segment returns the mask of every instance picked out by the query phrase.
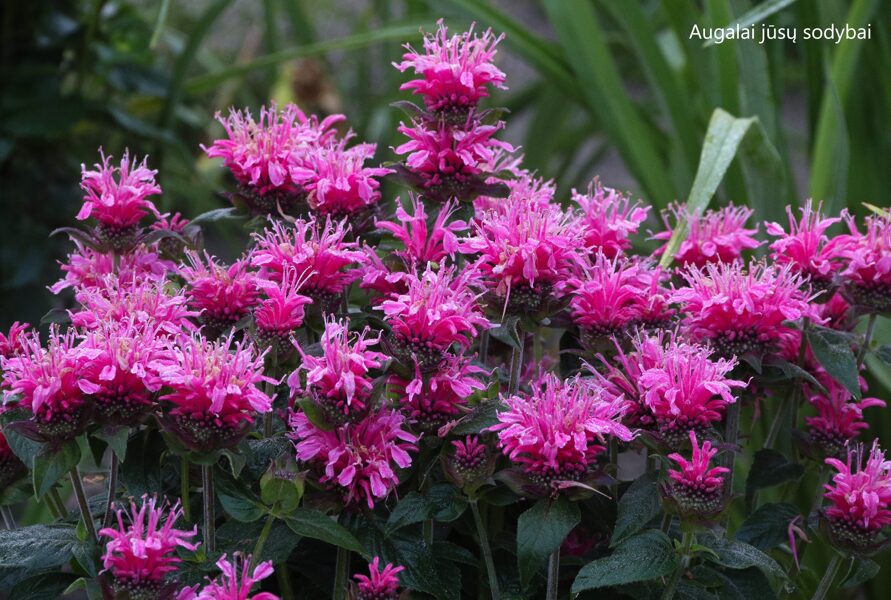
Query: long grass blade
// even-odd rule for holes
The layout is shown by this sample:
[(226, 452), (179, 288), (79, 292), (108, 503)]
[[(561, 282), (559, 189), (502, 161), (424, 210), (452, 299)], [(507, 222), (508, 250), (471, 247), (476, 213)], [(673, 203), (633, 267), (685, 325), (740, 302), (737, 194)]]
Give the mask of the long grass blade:
[(152, 35), (150, 39), (149, 46), (152, 49), (156, 48), (165, 25), (170, 5), (170, 0), (161, 0), (161, 2), (154, 26)]

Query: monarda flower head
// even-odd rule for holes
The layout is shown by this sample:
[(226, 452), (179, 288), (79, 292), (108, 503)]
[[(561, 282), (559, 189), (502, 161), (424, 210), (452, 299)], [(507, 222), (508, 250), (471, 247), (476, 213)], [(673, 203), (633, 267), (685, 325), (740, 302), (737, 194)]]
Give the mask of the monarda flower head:
[(886, 460), (884, 453), (875, 440), (867, 456), (863, 444), (848, 449), (846, 462), (833, 458), (827, 458), (825, 462), (837, 470), (830, 483), (824, 486), (826, 492), (823, 497), (831, 504), (822, 511), (833, 543), (839, 548), (859, 554), (870, 553), (880, 541), (878, 537), (881, 530), (891, 523), (891, 461)]
[(31, 326), (27, 323), (21, 323), (16, 320), (11, 326), (7, 334), (0, 331), (0, 357), (10, 358), (24, 349), (25, 335)]
[[(374, 382), (371, 372), (382, 367), (387, 358), (384, 354), (371, 349), (379, 343), (380, 337), (372, 338), (368, 326), (360, 333), (350, 333), (348, 320), (340, 321), (330, 316), (325, 323), (325, 329), (321, 337), (322, 356), (309, 355), (295, 342), (301, 357), (301, 364), (287, 379), (293, 394), (305, 394), (324, 410), (331, 419), (338, 423), (359, 418), (367, 412)], [(305, 372), (306, 384), (301, 384), (301, 375)]]
[(870, 407), (885, 407), (885, 402), (877, 398), (854, 399), (848, 390), (828, 377), (820, 377), (827, 391), (812, 390), (810, 385), (805, 387), (805, 396), (810, 405), (817, 411), (817, 416), (806, 416), (805, 420), (811, 441), (826, 457), (844, 458), (847, 446), (852, 445), (861, 432), (870, 426), (864, 421), (863, 410)]
[(343, 424), (331, 431), (321, 431), (301, 412), (294, 412), (290, 417), (291, 438), (295, 443), (297, 461), (305, 462), (319, 470), (319, 481), (342, 493), (344, 504), (348, 507), (356, 507), (364, 503), (370, 508), (374, 508), (375, 501), (385, 499), (400, 481), (395, 469), (409, 467), (412, 461), (409, 453), (416, 451), (417, 437), (404, 429), (404, 417), (397, 411), (385, 407), (368, 414), (360, 422)]
[(153, 364), (168, 392), (158, 399), (169, 407), (164, 420), (170, 430), (190, 449), (201, 452), (232, 446), (238, 442), (253, 422), (256, 414), (270, 413), (272, 400), (259, 387), (266, 382), (276, 382), (263, 374), (263, 356), (255, 353), (252, 346), (245, 342), (234, 342), (232, 334), (213, 342), (197, 334), (182, 337), (170, 345), (166, 353)]
[(781, 225), (775, 222), (767, 223), (766, 230), (768, 234), (779, 239), (770, 244), (771, 259), (780, 264), (791, 264), (794, 270), (807, 277), (816, 289), (827, 289), (833, 286), (833, 276), (842, 268), (844, 245), (841, 238), (830, 239), (826, 233), (829, 228), (843, 219), (839, 218), (828, 218), (821, 214), (821, 205), (814, 206), (813, 201), (809, 199), (805, 206), (801, 208), (801, 219), (796, 221), (791, 207), (786, 207), (789, 223), (788, 234)]
[(466, 357), (450, 355), (442, 365), (434, 372), (425, 376), (415, 364), (415, 377), (410, 381), (398, 375), (391, 375), (388, 381), (391, 392), (399, 396), (403, 411), (418, 428), (425, 432), (435, 432), (445, 423), (458, 417), (467, 404), (467, 400), (475, 391), (485, 389), (486, 385), (478, 376), (488, 371), (470, 363)]
[(494, 469), (497, 456), (492, 454), (486, 444), (480, 441), (479, 436), (468, 435), (464, 440), (455, 440), (451, 441), (452, 451), (443, 458), (443, 468), (448, 478), (460, 488), (475, 487), (484, 482), (490, 477)]
[(596, 177), (589, 186), (586, 195), (573, 190), (572, 200), (579, 206), (581, 213), (580, 218), (584, 235), (584, 246), (594, 253), (599, 251), (609, 258), (617, 257), (631, 246), (630, 237), (637, 233), (641, 223), (646, 220), (649, 207), (643, 206), (636, 202), (632, 203), (628, 197), (613, 189), (604, 187)]
[(489, 29), (481, 35), (475, 34), (473, 25), (465, 32), (449, 37), (447, 27), (439, 19), (437, 32), (424, 36), (424, 52), (420, 53), (407, 44), (402, 63), (392, 63), (401, 72), (411, 69), (420, 77), (404, 83), (400, 88), (422, 96), (428, 111), (458, 125), (464, 124), (468, 116), (477, 106), (480, 100), (489, 96), (489, 86), (504, 89), (506, 75), (493, 64), (497, 44), (503, 39), (504, 35), (496, 37)]
[(258, 285), (267, 298), (261, 300), (253, 312), (258, 338), (262, 346), (271, 348), (283, 358), (291, 351), (289, 341), (293, 332), (303, 324), (306, 306), (312, 303), (312, 299), (300, 292), (307, 278), (306, 273), (301, 277), (291, 268), (287, 268), (280, 283), (263, 280), (258, 281)]
[(277, 214), (279, 210), (290, 213), (304, 197), (303, 184), (307, 179), (304, 163), (308, 153), (334, 137), (337, 131), (332, 127), (346, 118), (342, 115), (332, 115), (320, 121), (314, 116), (307, 117), (296, 105), (288, 104), (280, 111), (275, 103), (261, 109), (259, 121), (255, 121), (250, 112), (231, 109), (228, 117), (216, 116), (226, 131), (227, 138), (215, 140), (210, 147), (202, 147), (209, 157), (222, 159), (239, 184), (239, 193), (248, 203), (253, 212), (264, 214)]
[(153, 232), (163, 233), (168, 237), (162, 237), (158, 243), (158, 248), (161, 254), (166, 258), (178, 260), (182, 258), (182, 253), (187, 247), (194, 246), (200, 237), (200, 226), (193, 225), (178, 212), (172, 215), (164, 214), (150, 226)]
[(447, 257), (453, 260), (459, 248), (459, 241), (457, 234), (467, 229), (467, 223), (462, 220), (450, 220), (458, 205), (451, 201), (447, 202), (439, 209), (432, 224), (428, 227), (428, 215), (420, 197), (411, 193), (410, 198), (412, 214), (408, 213), (397, 197), (396, 202), (396, 221), (377, 221), (377, 227), (388, 232), (404, 246), (394, 251), (408, 267), (422, 266), (428, 263), (440, 263)]
[(793, 272), (790, 265), (779, 267), (756, 263), (747, 268), (737, 262), (709, 264), (700, 269), (691, 267), (681, 273), (688, 285), (674, 291), (670, 300), (681, 304), (686, 332), (694, 341), (713, 346), (721, 356), (762, 355), (776, 351), (784, 338), (794, 335), (794, 330), (785, 323), (808, 317), (815, 323), (822, 322), (804, 287), (805, 283), (800, 275)]
[(361, 277), (361, 272), (358, 267), (367, 260), (367, 254), (360, 249), (358, 243), (345, 241), (349, 229), (345, 221), (333, 222), (327, 217), (325, 222), (296, 220), (292, 223), (272, 222), (262, 233), (254, 235), (256, 245), (251, 257), (251, 265), (261, 268), (261, 276), (277, 283), (282, 283), (285, 271), (290, 268), (307, 277), (301, 292), (310, 297), (322, 313), (333, 312), (341, 306), (343, 292), (352, 282)]
[(487, 429), (497, 433), (499, 446), (504, 454), (519, 466), (533, 485), (532, 490), (541, 495), (556, 493), (567, 485), (584, 480), (610, 436), (627, 443), (634, 437), (631, 431), (619, 422), (626, 407), (623, 400), (605, 396), (595, 382), (577, 377), (564, 381), (550, 373), (543, 377), (540, 386), (535, 386), (530, 395), (518, 395), (503, 399), (507, 409), (497, 415), (499, 423)]
[(219, 576), (205, 584), (203, 588), (199, 585), (185, 588), (178, 593), (174, 600), (280, 600), (279, 596), (269, 592), (251, 593), (253, 588), (261, 581), (271, 576), (274, 572), (272, 561), (262, 562), (252, 569), (252, 556), (235, 552), (230, 561), (225, 553), (215, 564), (221, 572)]
[(400, 583), (397, 574), (406, 569), (401, 566), (395, 566), (391, 563), (387, 563), (381, 570), (379, 557), (375, 556), (368, 567), (370, 575), (356, 574), (352, 577), (359, 583), (352, 583), (351, 600), (398, 600)]
[[(740, 259), (743, 251), (756, 248), (761, 244), (752, 236), (758, 233), (758, 228), (749, 229), (744, 226), (754, 212), (746, 207), (737, 207), (732, 204), (717, 210), (709, 210), (700, 217), (696, 218), (687, 213), (685, 205), (672, 205), (670, 209), (678, 223), (683, 218), (688, 224), (688, 235), (681, 244), (674, 258), (679, 264), (702, 267), (706, 264), (720, 262), (729, 263)], [(663, 240), (667, 243), (655, 252), (660, 256), (665, 250), (674, 228), (670, 223), (667, 213), (663, 213), (666, 230), (653, 235), (653, 239)]]
[(172, 507), (155, 496), (144, 495), (139, 506), (131, 499), (129, 513), (117, 508), (117, 528), (104, 528), (99, 531), (100, 536), (108, 538), (102, 558), (104, 567), (103, 572), (109, 575), (107, 584), (112, 594), (120, 594), (126, 597), (150, 600), (163, 600), (170, 597), (176, 585), (168, 576), (177, 570), (177, 565), (183, 561), (176, 555), (179, 548), (195, 551), (198, 544), (191, 541), (197, 534), (197, 528), (193, 526), (191, 530), (178, 529), (173, 526), (183, 514), (179, 501)]
[(852, 233), (844, 238), (845, 249), (843, 253), (846, 264), (840, 275), (843, 293), (850, 303), (862, 310), (873, 313), (888, 313), (891, 309), (891, 217), (881, 216), (871, 216), (866, 218), (866, 233), (860, 234), (856, 229), (853, 219), (848, 216), (847, 220)]
[(466, 270), (457, 275), (455, 267), (434, 269), (429, 265), (421, 275), (409, 274), (405, 280), (407, 291), (381, 303), (380, 308), (391, 331), (386, 340), (386, 346), (393, 356), (406, 365), (417, 364), (423, 372), (429, 372), (438, 367), (448, 349), (454, 344), (463, 350), (467, 348), (479, 329), (487, 329), (493, 325), (482, 313), (478, 304), (478, 296), (470, 287), (473, 272)]
[(692, 451), (692, 457), (689, 461), (679, 453), (668, 454), (668, 458), (676, 463), (679, 469), (668, 469), (668, 478), (662, 486), (662, 493), (673, 505), (682, 518), (690, 517), (700, 519), (715, 516), (723, 510), (727, 500), (724, 493), (725, 477), (730, 469), (718, 466), (712, 467), (711, 462), (717, 453), (717, 449), (713, 449), (710, 441), (704, 441), (700, 447), (695, 432), (689, 431), (689, 439)]
[(220, 264), (208, 253), (204, 251), (204, 257), (193, 251), (186, 251), (188, 262), (178, 270), (187, 283), (186, 294), (190, 308), (200, 312), (200, 322), (204, 325), (208, 337), (216, 337), (248, 315), (253, 307), (258, 303), (260, 294), (257, 275), (249, 270), (249, 258), (242, 258), (229, 265)]
[(125, 252), (131, 249), (135, 239), (136, 228), (140, 220), (149, 213), (160, 219), (161, 215), (148, 196), (160, 194), (161, 190), (154, 179), (157, 171), (147, 168), (147, 157), (140, 163), (130, 159), (129, 152), (125, 151), (118, 166), (112, 165), (112, 156), (106, 156), (100, 148), (101, 164), (94, 165), (95, 170), (87, 170), (83, 164), (81, 187), (85, 193), (83, 206), (77, 216), (77, 220), (85, 220), (92, 216), (99, 222), (97, 233), (98, 239), (107, 249), (119, 252)]
[[(508, 188), (508, 197), (515, 199), (521, 198), (532, 207), (546, 207), (553, 202), (556, 192), (556, 183), (552, 180), (546, 180), (519, 166), (523, 158), (508, 154), (501, 149), (496, 149), (493, 158), (483, 171), (499, 174), (487, 178), (486, 182), (490, 184), (500, 184)], [(491, 210), (502, 211), (506, 209), (508, 205), (503, 197), (497, 197), (482, 195), (474, 199), (473, 204), (476, 212), (480, 213)], [(508, 179), (499, 179), (505, 174), (509, 175)]]
[(173, 271), (175, 267), (173, 262), (162, 259), (155, 248), (140, 245), (126, 253), (117, 257), (117, 269), (115, 269), (115, 256), (111, 253), (105, 253), (92, 249), (75, 239), (76, 250), (67, 256), (67, 262), (59, 263), (65, 277), (48, 288), (55, 295), (68, 288), (89, 288), (99, 286), (110, 275), (116, 274), (121, 280), (144, 279), (159, 280), (165, 278), (168, 273)]

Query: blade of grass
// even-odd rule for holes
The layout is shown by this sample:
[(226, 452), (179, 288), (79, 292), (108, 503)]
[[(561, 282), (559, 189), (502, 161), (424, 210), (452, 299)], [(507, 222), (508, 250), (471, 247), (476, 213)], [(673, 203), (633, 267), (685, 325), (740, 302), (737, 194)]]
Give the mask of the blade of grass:
[[(734, 28), (737, 26), (741, 29), (760, 23), (776, 13), (793, 4), (797, 0), (765, 0), (765, 1), (750, 9), (742, 15), (730, 23), (727, 27)], [(714, 40), (709, 40), (703, 45), (707, 47), (714, 44)]]
[(158, 43), (166, 21), (170, 4), (170, 0), (161, 0), (161, 3), (150, 40), (149, 45), (149, 49), (155, 49)]

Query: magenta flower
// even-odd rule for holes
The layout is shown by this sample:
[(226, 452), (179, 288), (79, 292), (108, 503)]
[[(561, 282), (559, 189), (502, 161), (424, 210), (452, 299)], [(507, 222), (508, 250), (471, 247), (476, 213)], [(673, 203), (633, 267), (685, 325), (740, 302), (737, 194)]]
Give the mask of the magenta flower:
[(821, 288), (831, 287), (833, 276), (841, 269), (844, 249), (844, 244), (840, 243), (842, 238), (830, 239), (826, 232), (834, 224), (840, 222), (841, 218), (825, 218), (821, 212), (821, 204), (815, 207), (812, 200), (808, 200), (805, 206), (801, 208), (801, 220), (795, 221), (791, 207), (786, 208), (789, 221), (789, 234), (776, 222), (767, 223), (766, 230), (768, 234), (779, 239), (770, 244), (771, 258), (778, 263), (793, 265), (794, 270), (808, 277), (813, 284)]
[[(689, 229), (687, 237), (681, 244), (674, 259), (680, 264), (701, 267), (709, 263), (720, 262), (729, 263), (738, 260), (745, 250), (757, 248), (760, 244), (753, 236), (758, 232), (757, 226), (753, 229), (748, 229), (744, 226), (753, 213), (752, 209), (730, 205), (717, 210), (709, 210), (699, 218), (693, 218), (687, 213), (684, 205), (672, 205), (670, 210), (674, 215), (676, 222), (683, 218), (687, 220)], [(666, 230), (653, 235), (652, 239), (663, 240), (667, 243), (657, 250), (655, 254), (662, 255), (673, 232), (667, 213), (663, 213)]]
[[(546, 208), (553, 202), (556, 192), (556, 185), (553, 180), (546, 180), (525, 169), (520, 167), (521, 158), (508, 154), (500, 148), (496, 148), (493, 158), (483, 170), (489, 173), (509, 174), (511, 178), (507, 179), (501, 179), (495, 176), (488, 177), (485, 183), (505, 185), (509, 191), (508, 198), (520, 199), (531, 207), (539, 207)], [(474, 199), (473, 204), (477, 214), (492, 210), (504, 212), (510, 204), (504, 198), (481, 195)]]
[(400, 481), (394, 469), (410, 467), (412, 461), (409, 452), (417, 451), (416, 443), (418, 438), (404, 429), (404, 419), (398, 411), (384, 408), (369, 414), (359, 422), (343, 424), (332, 431), (323, 431), (315, 427), (303, 412), (292, 413), (290, 420), (291, 438), (295, 443), (297, 459), (321, 470), (320, 481), (341, 492), (347, 506), (356, 505), (364, 501), (369, 508), (373, 508), (375, 501), (386, 498)]
[(843, 293), (850, 302), (871, 312), (880, 313), (891, 311), (891, 218), (878, 216), (866, 217), (866, 233), (860, 234), (856, 229), (853, 219), (848, 216), (847, 220), (852, 233), (848, 236), (844, 236), (839, 243), (845, 246), (843, 256), (846, 260), (846, 265), (840, 276), (843, 286)]
[[(370, 300), (372, 305), (378, 306), (382, 302), (393, 295), (407, 294), (409, 273), (399, 270), (392, 270), (377, 254), (374, 248), (366, 246), (364, 263), (360, 269), (361, 275), (358, 286), (362, 289), (368, 290), (373, 293)], [(396, 268), (404, 267), (404, 263), (395, 265)], [(402, 263), (401, 257), (398, 262)]]
[(864, 465), (863, 461), (865, 448), (861, 445), (848, 450), (846, 464), (835, 458), (827, 458), (825, 462), (837, 470), (830, 484), (823, 486), (826, 491), (824, 496), (831, 504), (822, 512), (828, 522), (830, 534), (837, 545), (861, 552), (869, 550), (881, 530), (891, 523), (891, 461), (886, 460), (884, 453), (875, 440)]
[(170, 410), (165, 421), (172, 431), (187, 445), (194, 450), (203, 451), (229, 446), (238, 442), (258, 413), (270, 413), (272, 400), (259, 388), (263, 383), (276, 381), (263, 374), (263, 355), (256, 355), (250, 343), (234, 342), (232, 334), (213, 342), (199, 335), (182, 336), (175, 344), (171, 344), (164, 356), (152, 363), (168, 391), (158, 399), (169, 404)]
[(369, 575), (356, 574), (352, 577), (358, 581), (355, 587), (354, 600), (398, 600), (400, 582), (397, 574), (406, 569), (401, 566), (395, 566), (389, 563), (381, 569), (379, 556), (375, 556), (369, 566)]
[(420, 197), (410, 194), (413, 212), (410, 216), (397, 197), (396, 202), (396, 221), (376, 221), (377, 228), (387, 231), (403, 244), (403, 249), (394, 252), (407, 266), (424, 265), (430, 262), (439, 263), (447, 257), (454, 259), (456, 253), (459, 249), (459, 241), (456, 234), (465, 231), (468, 226), (464, 220), (449, 221), (458, 206), (450, 200), (440, 208), (432, 225), (428, 227), (427, 220), (428, 216), (423, 203)]
[(198, 545), (190, 540), (198, 534), (195, 526), (190, 530), (177, 529), (173, 526), (183, 514), (179, 501), (171, 508), (166, 500), (160, 502), (156, 496), (143, 495), (140, 507), (131, 499), (129, 512), (125, 524), (124, 509), (116, 509), (117, 528), (103, 528), (98, 535), (109, 538), (102, 558), (104, 570), (112, 576), (111, 586), (115, 594), (127, 591), (134, 597), (142, 593), (157, 592), (168, 584), (167, 579), (169, 574), (177, 570), (177, 565), (182, 562), (176, 553), (178, 548), (194, 551)]
[(676, 289), (671, 296), (672, 301), (680, 303), (685, 313), (684, 323), (688, 335), (697, 342), (710, 344), (723, 356), (741, 356), (751, 353), (761, 354), (775, 351), (784, 338), (791, 336), (794, 330), (784, 323), (808, 317), (817, 324), (822, 322), (816, 310), (809, 302), (812, 298), (803, 288), (804, 284), (801, 275), (794, 273), (789, 265), (781, 267), (767, 266), (762, 263), (752, 264), (747, 271), (740, 263), (707, 264), (703, 269), (689, 268), (681, 273), (689, 286)]
[(491, 30), (487, 30), (481, 35), (475, 35), (473, 24), (465, 33), (449, 36), (447, 27), (440, 18), (436, 33), (426, 35), (423, 43), (425, 52), (419, 53), (407, 44), (402, 63), (392, 63), (401, 73), (411, 68), (419, 77), (403, 84), (400, 88), (422, 96), (428, 110), (463, 123), (468, 113), (474, 109), (482, 98), (489, 96), (488, 86), (504, 89), (505, 75), (493, 63), (497, 45), (505, 35), (495, 37)]
[(632, 203), (629, 198), (614, 189), (604, 187), (596, 177), (589, 187), (586, 195), (573, 191), (572, 199), (581, 209), (581, 219), (585, 246), (593, 253), (600, 251), (609, 258), (617, 257), (631, 246), (630, 236), (636, 234), (642, 222), (646, 220), (649, 207), (636, 202)]
[(857, 438), (862, 431), (868, 429), (869, 425), (863, 419), (863, 410), (870, 407), (885, 407), (885, 402), (877, 398), (854, 399), (848, 390), (834, 382), (830, 377), (824, 376), (819, 378), (826, 388), (828, 393), (812, 390), (808, 385), (805, 389), (807, 401), (817, 410), (817, 416), (809, 416), (805, 417), (811, 439), (828, 457), (844, 457), (846, 447)]
[(286, 268), (280, 283), (263, 280), (258, 281), (258, 286), (267, 297), (260, 301), (254, 312), (254, 319), (260, 339), (267, 344), (273, 344), (278, 352), (285, 351), (285, 344), (293, 332), (303, 324), (305, 313), (305, 306), (312, 303), (312, 299), (300, 293), (307, 278), (306, 273), (301, 277), (291, 268)]
[(257, 275), (249, 270), (249, 258), (242, 258), (227, 266), (216, 262), (215, 258), (205, 251), (203, 257), (196, 252), (190, 250), (185, 252), (189, 263), (180, 267), (179, 272), (187, 284), (186, 293), (189, 307), (200, 312), (200, 321), (207, 326), (211, 336), (219, 334), (245, 317), (258, 302), (260, 293)]
[(27, 323), (21, 323), (17, 321), (11, 325), (8, 335), (0, 331), (0, 357), (11, 358), (15, 355), (24, 350), (25, 335), (31, 326)]
[(458, 274), (455, 267), (445, 267), (435, 270), (430, 265), (418, 277), (410, 273), (404, 280), (407, 286), (406, 292), (392, 297), (379, 305), (392, 332), (386, 341), (393, 356), (407, 365), (414, 362), (425, 372), (439, 365), (450, 346), (454, 343), (463, 350), (467, 348), (479, 329), (487, 329), (493, 326), (482, 313), (478, 304), (478, 295), (470, 288), (473, 272), (466, 270)]
[(176, 600), (280, 600), (278, 596), (269, 592), (263, 592), (251, 595), (251, 590), (261, 581), (271, 576), (274, 572), (272, 561), (266, 561), (259, 564), (251, 571), (252, 556), (235, 552), (230, 562), (225, 554), (216, 562), (216, 566), (220, 569), (221, 573), (216, 579), (210, 581), (199, 591), (197, 586), (186, 588), (177, 595)]
[(453, 440), (451, 444), (453, 448), (453, 453), (444, 464), (446, 468), (452, 470), (448, 474), (462, 487), (468, 483), (475, 483), (489, 475), (490, 467), (494, 466), (489, 450), (485, 443), (481, 442), (479, 436), (468, 436), (463, 440)]
[[(86, 288), (98, 286), (109, 275), (115, 273), (113, 254), (100, 252), (85, 246), (78, 240), (73, 240), (77, 249), (67, 257), (67, 262), (61, 264), (61, 269), (65, 274), (63, 278), (48, 288), (54, 295), (68, 288)], [(118, 257), (119, 264), (116, 273), (121, 280), (144, 279), (161, 280), (170, 272), (174, 270), (175, 266), (171, 261), (163, 260), (155, 249), (150, 249), (143, 246), (137, 247)]]
[(85, 193), (83, 206), (77, 216), (78, 221), (94, 217), (107, 234), (114, 236), (113, 232), (134, 227), (146, 214), (151, 213), (157, 218), (161, 216), (154, 204), (146, 198), (162, 193), (155, 180), (156, 170), (152, 170), (147, 167), (147, 157), (139, 164), (136, 159), (130, 160), (129, 151), (125, 150), (119, 165), (115, 166), (111, 163), (112, 157), (106, 156), (100, 147), (101, 164), (94, 165), (95, 170), (87, 170), (83, 164), (81, 187)]
[[(368, 327), (358, 334), (350, 334), (348, 320), (339, 321), (332, 317), (326, 319), (321, 339), (322, 356), (309, 355), (295, 342), (301, 357), (301, 364), (287, 379), (293, 395), (307, 394), (334, 419), (339, 422), (363, 415), (369, 408), (368, 403), (374, 384), (370, 371), (382, 368), (387, 356), (370, 348), (379, 344), (380, 337), (372, 338)], [(301, 384), (301, 375), (306, 372), (305, 384)]]
[(625, 401), (605, 396), (599, 387), (578, 377), (563, 381), (550, 372), (542, 378), (541, 385), (534, 388), (531, 394), (523, 396), (513, 396), (503, 400), (508, 409), (498, 414), (499, 423), (487, 429), (497, 433), (499, 446), (505, 455), (519, 465), (539, 490), (545, 492), (556, 492), (563, 482), (583, 480), (597, 456), (603, 451), (608, 435), (627, 442), (635, 435), (619, 422), (625, 409)]
[(374, 206), (380, 200), (379, 183), (378, 179), (394, 171), (392, 169), (379, 167), (367, 167), (363, 164), (373, 157), (376, 149), (376, 144), (363, 144), (347, 149), (345, 139), (338, 143), (320, 147), (309, 154), (304, 168), (308, 172), (308, 181), (303, 185), (308, 195), (307, 201), (311, 209), (319, 214), (336, 218), (352, 215)]
[[(194, 245), (198, 236), (199, 230), (197, 226), (192, 225), (190, 221), (177, 212), (172, 217), (168, 214), (161, 215), (159, 219), (151, 225), (151, 231), (168, 232), (169, 237), (162, 238), (157, 244), (162, 256), (179, 258), (187, 245)], [(180, 239), (169, 234), (180, 235)]]
[(689, 431), (689, 438), (692, 449), (692, 459), (689, 461), (680, 454), (676, 453), (669, 454), (668, 458), (676, 463), (680, 469), (668, 469), (669, 479), (663, 487), (663, 494), (672, 500), (682, 516), (708, 517), (721, 511), (725, 503), (724, 491), (725, 475), (731, 471), (727, 468), (718, 466), (711, 468), (711, 462), (718, 451), (713, 449), (710, 441), (704, 441), (700, 448), (695, 431)]

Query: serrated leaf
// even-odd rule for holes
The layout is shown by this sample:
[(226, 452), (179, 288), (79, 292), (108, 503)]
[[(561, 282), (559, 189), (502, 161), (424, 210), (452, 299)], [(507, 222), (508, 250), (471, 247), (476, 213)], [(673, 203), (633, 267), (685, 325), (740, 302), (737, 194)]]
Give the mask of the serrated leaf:
[(392, 533), (403, 527), (420, 522), (432, 517), (432, 508), (426, 498), (416, 491), (412, 491), (403, 497), (397, 504), (391, 512), (387, 521), (387, 532)]
[(108, 428), (102, 428), (96, 431), (93, 435), (97, 438), (106, 442), (121, 462), (125, 460), (127, 448), (130, 432), (130, 428), (126, 427), (112, 427)]
[(775, 450), (765, 448), (756, 452), (746, 483), (746, 506), (751, 506), (756, 492), (761, 489), (781, 484), (798, 478), (804, 473), (804, 468), (801, 464), (789, 462), (784, 455)]
[(858, 558), (853, 566), (851, 573), (840, 586), (843, 590), (853, 588), (862, 584), (876, 576), (880, 570), (880, 565), (871, 559), (865, 558)]
[(330, 517), (320, 512), (300, 507), (287, 517), (286, 522), (289, 528), (299, 535), (319, 540), (366, 556), (364, 550), (353, 534)]
[(505, 317), (504, 321), (496, 327), (489, 330), (489, 335), (493, 338), (509, 346), (514, 349), (519, 349), (520, 345), (520, 335), (518, 329), (519, 317), (514, 315)]
[(572, 585), (572, 590), (574, 594), (587, 590), (651, 580), (665, 576), (674, 571), (678, 565), (677, 555), (669, 538), (662, 531), (650, 529), (637, 534), (620, 543), (610, 555), (593, 561), (582, 567)]
[(532, 577), (545, 563), (550, 554), (557, 550), (571, 530), (580, 522), (580, 512), (578, 506), (562, 495), (555, 501), (541, 499), (532, 507), (519, 516), (517, 527), (517, 557), (521, 580), (525, 583), (530, 581)]
[(0, 569), (21, 568), (36, 570), (53, 568), (68, 563), (79, 547), (86, 545), (77, 538), (74, 525), (64, 524), (55, 524), (51, 525), (34, 525), (11, 530), (0, 530)]
[(745, 569), (751, 567), (755, 567), (762, 571), (768, 577), (779, 581), (786, 580), (787, 576), (784, 569), (771, 557), (753, 546), (742, 541), (717, 538), (706, 538), (702, 543), (713, 550), (715, 554), (703, 554), (705, 559), (730, 569)]
[(459, 518), (464, 512), (468, 505), (467, 499), (458, 488), (450, 483), (443, 482), (432, 485), (424, 494), (426, 500), (430, 506), (432, 515), (435, 520), (442, 522), (450, 522)]
[(614, 547), (619, 543), (645, 527), (647, 523), (661, 512), (661, 501), (657, 485), (658, 473), (652, 472), (643, 475), (633, 482), (618, 501), (616, 522), (610, 543), (610, 547)]
[(16, 421), (28, 419), (30, 413), (23, 409), (12, 409), (0, 415), (0, 423), (4, 424), (3, 433), (12, 451), (26, 466), (30, 467), (33, 463), (34, 458), (43, 451), (44, 444), (23, 435), (8, 425)]
[(243, 218), (239, 213), (235, 207), (226, 207), (205, 212), (190, 220), (190, 225), (202, 225), (206, 223), (210, 223), (222, 220), (227, 220)]
[(891, 344), (885, 344), (878, 347), (874, 352), (874, 354), (876, 357), (887, 365), (891, 366)]
[(495, 399), (491, 399), (481, 403), (468, 415), (462, 418), (457, 425), (452, 428), (450, 432), (455, 435), (469, 435), (478, 434), (499, 422), (497, 416), (499, 409), (503, 407), (502, 403)]
[(856, 359), (852, 351), (848, 337), (841, 333), (833, 330), (820, 327), (811, 327), (806, 334), (809, 345), (815, 357), (828, 374), (851, 393), (856, 398), (860, 398), (861, 394), (859, 376)]
[(310, 398), (304, 397), (297, 400), (297, 404), (305, 415), (316, 428), (322, 431), (333, 431), (336, 427), (328, 418), (319, 406)]
[(431, 547), (421, 542), (411, 541), (397, 541), (394, 545), (401, 564), (406, 567), (406, 571), (400, 574), (402, 581), (407, 588), (432, 595), (439, 600), (458, 600), (461, 596), (461, 572), (446, 556), (441, 550), (441, 546), (437, 544)]
[(235, 481), (223, 476), (216, 478), (214, 487), (215, 494), (227, 514), (237, 521), (248, 523), (256, 521), (266, 514), (266, 509), (253, 493), (244, 489)]
[(33, 459), (32, 472), (32, 478), (36, 500), (42, 498), (62, 476), (78, 465), (81, 457), (81, 450), (76, 440), (70, 440), (57, 449), (51, 450), (47, 448)]
[(800, 515), (800, 511), (794, 505), (781, 503), (769, 503), (760, 507), (744, 521), (737, 533), (736, 538), (741, 541), (749, 544), (763, 551), (767, 551), (787, 541), (787, 528), (789, 524), (795, 517)]
[(49, 598), (60, 598), (73, 582), (78, 579), (76, 575), (70, 573), (50, 572), (33, 576), (18, 583), (9, 592), (8, 600), (45, 600)]

